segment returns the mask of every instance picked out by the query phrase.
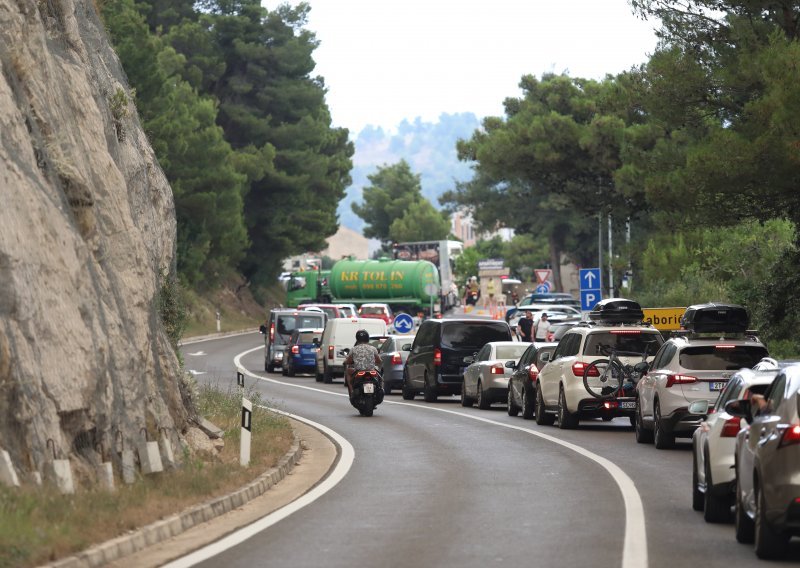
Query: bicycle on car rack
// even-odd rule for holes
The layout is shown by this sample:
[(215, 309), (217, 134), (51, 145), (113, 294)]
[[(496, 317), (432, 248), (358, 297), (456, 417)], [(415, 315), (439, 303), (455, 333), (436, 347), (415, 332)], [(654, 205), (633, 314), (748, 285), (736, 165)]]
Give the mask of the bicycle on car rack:
[[(600, 399), (609, 399), (621, 396), (633, 396), (626, 391), (632, 391), (635, 384), (648, 368), (647, 358), (649, 349), (647, 345), (643, 353), (634, 353), (619, 351), (604, 344), (600, 349), (601, 354), (608, 354), (609, 359), (599, 359), (592, 362), (585, 367), (583, 375), (584, 387), (591, 396)], [(619, 358), (621, 356), (634, 357), (641, 357), (642, 361), (634, 365), (626, 364)]]

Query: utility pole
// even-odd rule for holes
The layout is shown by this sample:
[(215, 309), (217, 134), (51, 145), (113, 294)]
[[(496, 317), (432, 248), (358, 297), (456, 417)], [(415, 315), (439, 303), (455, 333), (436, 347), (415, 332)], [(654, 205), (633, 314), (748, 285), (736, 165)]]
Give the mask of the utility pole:
[(612, 232), (612, 216), (609, 212), (608, 217), (608, 245), (609, 267), (608, 273), (609, 275), (609, 297), (615, 297), (614, 290), (613, 263), (613, 255)]
[(602, 240), (602, 222), (603, 218), (602, 213), (598, 213), (598, 268), (600, 276), (598, 287), (602, 296), (602, 292), (603, 284), (602, 286), (603, 278), (602, 276), (603, 272), (603, 260), (602, 247), (603, 249)]

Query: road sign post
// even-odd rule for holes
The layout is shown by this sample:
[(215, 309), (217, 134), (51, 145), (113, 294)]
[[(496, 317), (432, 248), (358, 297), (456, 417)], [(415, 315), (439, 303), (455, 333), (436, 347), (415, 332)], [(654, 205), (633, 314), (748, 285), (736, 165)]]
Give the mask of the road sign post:
[(581, 303), (581, 309), (584, 311), (590, 311), (602, 298), (600, 287), (600, 268), (590, 268), (588, 269), (580, 269), (579, 276)]

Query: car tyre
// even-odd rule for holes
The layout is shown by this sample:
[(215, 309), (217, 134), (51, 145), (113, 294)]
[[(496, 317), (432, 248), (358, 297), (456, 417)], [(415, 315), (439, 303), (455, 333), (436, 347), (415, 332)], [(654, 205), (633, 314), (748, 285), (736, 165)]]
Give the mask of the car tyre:
[(754, 523), (745, 510), (741, 500), (740, 473), (737, 466), (736, 471), (736, 479), (735, 518), (735, 534), (737, 542), (748, 544), (754, 542), (755, 527)]
[(763, 490), (759, 490), (756, 499), (756, 514), (754, 536), (754, 544), (756, 556), (761, 559), (771, 559), (780, 558), (784, 554), (788, 541), (788, 537), (775, 530), (766, 519), (766, 504)]
[(276, 367), (272, 364), (270, 363), (265, 365), (265, 370), (270, 373), (273, 373), (275, 368)]
[(316, 365), (315, 366), (314, 371), (315, 377), (315, 381), (318, 382), (322, 382), (323, 380), (323, 374), (318, 372)]
[(663, 425), (660, 412), (660, 404), (656, 401), (654, 409), (654, 434), (653, 432), (655, 447), (658, 449), (669, 449), (674, 447), (675, 443), (675, 436), (664, 431)]
[(558, 413), (559, 429), (573, 429), (577, 428), (579, 421), (577, 415), (570, 412), (567, 407), (564, 390), (560, 388), (558, 407)]
[(508, 389), (507, 402), (507, 412), (509, 416), (516, 416), (520, 413), (520, 409), (515, 403), (513, 397), (513, 393), (510, 385)]
[(535, 420), (538, 425), (553, 425), (555, 421), (555, 416), (546, 412), (544, 401), (539, 387), (537, 386), (536, 390), (535, 407)]
[[(332, 374), (328, 366), (326, 364), (324, 367), (323, 374), (323, 378), (322, 382), (325, 384), (331, 384), (333, 379)], [(346, 386), (346, 382), (345, 380), (345, 384)]]
[(430, 403), (437, 401), (438, 395), (434, 387), (429, 384), (427, 372), (424, 376), (424, 384), (423, 397), (425, 401)]
[(641, 414), (641, 407), (637, 400), (637, 405), (635, 413), (635, 418), (634, 425), (636, 442), (642, 444), (649, 443), (653, 443), (654, 436), (652, 430), (648, 430), (644, 425), (643, 418)]
[(725, 498), (714, 494), (713, 487), (713, 482), (710, 469), (708, 452), (706, 450), (704, 454), (705, 491), (704, 498), (704, 520), (709, 523), (721, 523), (729, 520), (730, 510), (729, 503)]
[(296, 375), (296, 370), (293, 364), (291, 364), (291, 363), (287, 365), (287, 376), (291, 377), (295, 377)]
[(489, 409), (491, 403), (483, 390), (481, 381), (479, 379), (477, 386), (477, 397), (476, 401), (479, 409), (485, 410)]
[(287, 365), (283, 365), (282, 368), (281, 372), (282, 376), (287, 376), (289, 375), (288, 371), (288, 367)]
[(698, 463), (696, 450), (693, 442), (692, 454), (693, 452), (692, 489), (692, 507), (694, 511), (704, 511), (704, 495), (699, 489)]
[[(529, 390), (523, 387), (522, 394), (522, 415), (523, 419), (529, 420), (534, 417), (534, 400), (531, 400), (531, 396), (527, 395)], [(534, 389), (536, 387), (530, 387)]]
[(466, 386), (465, 381), (462, 380), (461, 391), (461, 397), (460, 401), (462, 407), (472, 407), (474, 403), (474, 399), (466, 395)]

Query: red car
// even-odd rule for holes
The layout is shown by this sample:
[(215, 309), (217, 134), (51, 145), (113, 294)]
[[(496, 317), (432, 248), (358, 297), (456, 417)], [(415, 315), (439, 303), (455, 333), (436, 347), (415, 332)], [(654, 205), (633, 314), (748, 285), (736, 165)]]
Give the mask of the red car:
[(359, 309), (359, 317), (365, 318), (382, 319), (388, 326), (393, 322), (393, 315), (391, 309), (387, 304), (381, 303), (365, 303)]

